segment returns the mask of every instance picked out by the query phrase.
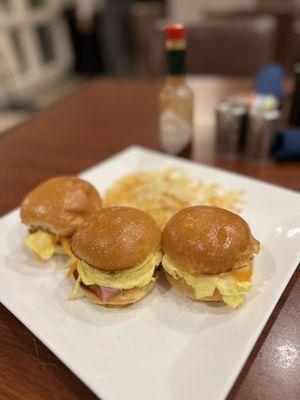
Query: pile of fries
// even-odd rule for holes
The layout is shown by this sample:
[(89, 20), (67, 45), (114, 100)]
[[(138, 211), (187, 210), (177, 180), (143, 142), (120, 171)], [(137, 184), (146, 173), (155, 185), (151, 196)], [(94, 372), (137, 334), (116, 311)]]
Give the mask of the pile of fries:
[(132, 174), (120, 179), (110, 188), (107, 191), (104, 198), (104, 207), (119, 205), (134, 207), (141, 209), (152, 215), (162, 229), (168, 221), (175, 213), (184, 208), (195, 205), (211, 205), (221, 207), (237, 213), (241, 211), (240, 207), (244, 202), (242, 198), (243, 190), (224, 190), (219, 184), (209, 183), (204, 183), (188, 174), (184, 169), (176, 167), (172, 167), (160, 170), (154, 170)]

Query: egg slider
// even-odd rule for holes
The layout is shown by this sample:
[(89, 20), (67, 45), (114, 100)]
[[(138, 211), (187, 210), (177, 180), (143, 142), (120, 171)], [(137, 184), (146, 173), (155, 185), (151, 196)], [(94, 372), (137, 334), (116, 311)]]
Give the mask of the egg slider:
[(29, 227), (29, 233), (25, 240), (25, 244), (42, 260), (50, 260), (54, 253), (72, 255), (70, 248), (70, 238), (81, 223), (89, 216), (101, 208), (101, 199), (96, 189), (89, 183), (81, 179), (74, 176), (59, 176), (46, 181), (35, 188), (25, 197), (21, 205), (21, 218), (23, 223)]
[(126, 207), (111, 207), (99, 211), (83, 223), (73, 236), (71, 244), (71, 249), (75, 257), (76, 261), (70, 271), (77, 280), (71, 298), (75, 298), (80, 285), (86, 297), (95, 303), (107, 306), (126, 306), (140, 300), (149, 294), (154, 287), (157, 277), (156, 269), (161, 261), (160, 243), (161, 239), (161, 231), (154, 219), (146, 213), (138, 209)]
[(260, 244), (252, 235), (248, 224), (239, 216), (229, 211), (220, 208), (208, 206), (196, 206), (182, 210), (172, 217), (164, 229), (162, 235), (162, 247), (165, 253), (162, 263), (168, 282), (182, 294), (194, 300), (205, 301), (222, 301), (232, 308), (236, 308), (243, 302), (245, 294), (252, 290), (252, 277), (254, 257), (259, 251)]
[(100, 305), (120, 307), (135, 303), (148, 295), (153, 288), (157, 279), (156, 267), (160, 264), (162, 255), (160, 250), (161, 232), (159, 227), (153, 218), (143, 211), (129, 207), (108, 207), (98, 212), (85, 221), (78, 229), (72, 238), (71, 249), (76, 261), (69, 271), (69, 275), (73, 274), (76, 282), (71, 299), (76, 297), (80, 285), (85, 295), (93, 302)]

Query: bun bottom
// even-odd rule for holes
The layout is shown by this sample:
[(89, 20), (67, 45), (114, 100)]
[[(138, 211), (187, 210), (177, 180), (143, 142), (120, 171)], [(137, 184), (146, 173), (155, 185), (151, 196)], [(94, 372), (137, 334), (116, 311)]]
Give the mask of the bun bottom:
[(112, 298), (108, 301), (104, 302), (97, 294), (98, 289), (97, 285), (87, 286), (82, 283), (80, 285), (82, 290), (84, 294), (92, 303), (107, 307), (113, 307), (117, 308), (121, 307), (125, 307), (135, 303), (143, 299), (149, 295), (153, 289), (156, 283), (157, 277), (158, 276), (154, 276), (152, 281), (148, 284), (142, 287), (138, 287), (122, 291), (123, 293)]
[(176, 279), (171, 275), (168, 272), (164, 271), (166, 277), (171, 286), (172, 286), (180, 292), (185, 296), (191, 299), (196, 301), (217, 302), (222, 302), (223, 300), (221, 295), (217, 288), (215, 290), (212, 296), (202, 297), (204, 298), (198, 299), (196, 298), (194, 293), (194, 289), (189, 285), (182, 279)]

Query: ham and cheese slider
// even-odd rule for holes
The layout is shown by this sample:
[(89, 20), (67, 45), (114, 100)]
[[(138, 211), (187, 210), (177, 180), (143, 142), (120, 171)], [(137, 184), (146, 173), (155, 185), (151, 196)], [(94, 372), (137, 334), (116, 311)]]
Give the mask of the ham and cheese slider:
[(162, 247), (165, 253), (162, 263), (167, 279), (171, 285), (184, 295), (194, 300), (207, 301), (222, 301), (234, 309), (243, 302), (245, 294), (252, 289), (252, 277), (254, 257), (259, 251), (260, 244), (252, 235), (248, 224), (239, 216), (229, 211), (220, 208), (208, 206), (195, 206), (180, 211), (169, 221), (162, 233)]
[(49, 260), (55, 253), (72, 255), (70, 248), (70, 239), (74, 232), (85, 219), (97, 211), (101, 208), (101, 198), (96, 189), (89, 183), (74, 176), (59, 176), (46, 181), (35, 188), (25, 197), (21, 205), (21, 221), (29, 227), (29, 233), (24, 243), (42, 260)]
[(71, 298), (75, 298), (80, 285), (85, 294), (92, 302), (102, 305), (120, 307), (135, 303), (148, 295), (154, 287), (157, 276), (156, 269), (161, 261), (161, 252), (160, 248), (161, 232), (159, 227), (153, 218), (143, 211), (128, 207), (109, 207), (98, 212), (88, 219), (81, 225), (72, 238), (71, 249), (76, 261), (70, 271), (76, 279), (76, 283)]

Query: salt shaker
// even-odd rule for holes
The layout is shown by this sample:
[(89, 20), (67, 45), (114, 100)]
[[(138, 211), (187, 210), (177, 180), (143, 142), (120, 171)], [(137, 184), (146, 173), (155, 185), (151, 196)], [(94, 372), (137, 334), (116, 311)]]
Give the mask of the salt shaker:
[(219, 157), (229, 159), (233, 159), (237, 157), (239, 153), (241, 146), (241, 141), (243, 138), (243, 132), (245, 125), (245, 121), (247, 114), (247, 107), (243, 104), (233, 104), (229, 101), (225, 101), (220, 103), (216, 111), (217, 122), (216, 143), (216, 150)]
[(247, 161), (259, 164), (264, 164), (270, 161), (271, 148), (274, 140), (278, 121), (279, 119), (280, 113), (278, 109), (267, 110), (254, 108), (249, 112), (245, 146), (245, 157)]

